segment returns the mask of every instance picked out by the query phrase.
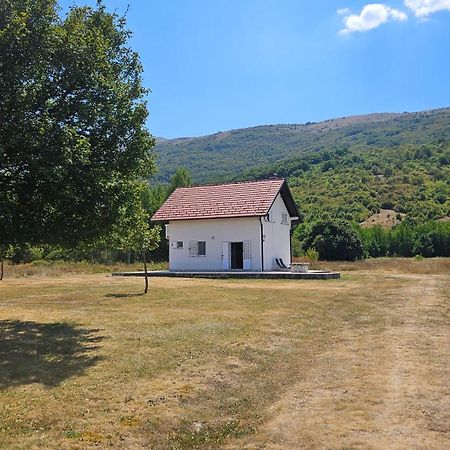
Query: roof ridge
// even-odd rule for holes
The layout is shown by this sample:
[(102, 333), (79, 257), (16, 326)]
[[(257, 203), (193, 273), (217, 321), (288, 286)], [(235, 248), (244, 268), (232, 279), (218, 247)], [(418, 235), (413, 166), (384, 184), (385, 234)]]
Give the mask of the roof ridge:
[(259, 183), (271, 181), (286, 181), (285, 178), (277, 177), (270, 177), (272, 178), (268, 178), (257, 180), (249, 180), (230, 182), (213, 183), (199, 184), (195, 184), (191, 186), (187, 186), (177, 187), (176, 190), (181, 189), (187, 189), (199, 187), (204, 187), (223, 186), (227, 186), (245, 184), (255, 183)]

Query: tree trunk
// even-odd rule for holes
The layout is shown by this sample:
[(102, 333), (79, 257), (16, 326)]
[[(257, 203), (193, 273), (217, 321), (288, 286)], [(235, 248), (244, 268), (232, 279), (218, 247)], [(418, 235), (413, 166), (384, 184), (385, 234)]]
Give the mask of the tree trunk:
[(148, 291), (148, 276), (147, 267), (146, 252), (147, 251), (143, 250), (143, 260), (144, 264), (145, 282), (145, 286), (144, 293), (147, 293)]
[(0, 281), (4, 280), (3, 279), (4, 271), (4, 263), (3, 258), (0, 262)]

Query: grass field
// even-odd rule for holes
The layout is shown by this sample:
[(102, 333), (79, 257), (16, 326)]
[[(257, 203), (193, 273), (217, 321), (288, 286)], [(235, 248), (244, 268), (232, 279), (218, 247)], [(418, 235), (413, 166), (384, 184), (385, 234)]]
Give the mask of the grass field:
[(83, 273), (22, 277), (18, 271), (0, 282), (0, 449), (71, 449), (100, 448), (161, 449), (216, 448), (281, 449), (450, 449), (450, 360), (449, 259), (431, 260), (389, 260), (343, 265), (342, 279), (326, 281), (260, 280), (151, 279), (150, 292), (142, 296), (143, 279), (111, 278), (107, 274)]

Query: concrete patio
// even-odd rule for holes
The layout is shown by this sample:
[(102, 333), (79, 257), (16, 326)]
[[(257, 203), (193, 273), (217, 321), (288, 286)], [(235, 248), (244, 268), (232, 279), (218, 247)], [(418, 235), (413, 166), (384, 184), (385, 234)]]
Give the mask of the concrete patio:
[[(314, 279), (328, 280), (326, 279), (339, 279), (341, 273), (337, 272), (313, 270), (303, 273), (299, 272), (283, 271), (260, 272), (252, 271), (213, 271), (209, 272), (205, 271), (180, 271), (158, 270), (157, 271), (148, 271), (148, 277), (172, 277), (195, 278), (227, 278), (250, 279), (296, 279), (298, 280), (305, 279), (309, 280)], [(143, 271), (135, 271), (131, 272), (116, 272), (112, 273), (112, 276), (122, 276), (129, 277), (136, 276), (141, 277), (145, 275)]]

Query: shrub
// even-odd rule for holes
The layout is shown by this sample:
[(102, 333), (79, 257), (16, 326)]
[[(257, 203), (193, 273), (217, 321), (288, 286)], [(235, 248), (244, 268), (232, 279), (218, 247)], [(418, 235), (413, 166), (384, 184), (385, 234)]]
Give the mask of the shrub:
[(379, 224), (369, 228), (360, 228), (360, 235), (363, 242), (364, 250), (364, 255), (367, 257), (376, 257), (385, 256), (388, 254), (389, 246), (389, 232), (384, 230)]
[(34, 260), (30, 263), (34, 266), (47, 266), (51, 264), (51, 263), (45, 260), (39, 259), (35, 260)]
[(32, 251), (30, 247), (26, 246), (22, 246), (18, 247), (14, 247), (11, 253), (10, 260), (15, 264), (23, 263), (27, 263), (31, 262), (34, 258), (32, 257), (34, 256)]
[(415, 252), (413, 250), (415, 243), (415, 239), (414, 226), (404, 220), (401, 224), (394, 228), (390, 234), (390, 253), (393, 255), (409, 257), (413, 256)]
[(319, 254), (317, 250), (313, 248), (308, 248), (305, 253), (305, 257), (312, 263), (317, 261), (319, 258)]
[(363, 257), (363, 248), (361, 240), (357, 232), (354, 230), (349, 222), (326, 220), (313, 224), (302, 245), (304, 250), (313, 248), (318, 252), (320, 260), (347, 260), (352, 261)]

